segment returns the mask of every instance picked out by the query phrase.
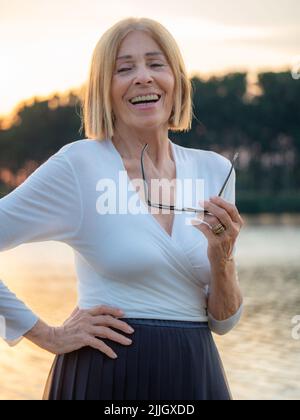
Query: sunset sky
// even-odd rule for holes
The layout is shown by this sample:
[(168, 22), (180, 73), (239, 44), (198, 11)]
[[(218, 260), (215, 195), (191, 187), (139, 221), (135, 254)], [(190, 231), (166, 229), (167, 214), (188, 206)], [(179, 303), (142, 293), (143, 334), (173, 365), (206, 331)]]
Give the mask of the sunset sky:
[(0, 116), (10, 113), (19, 101), (36, 96), (47, 96), (56, 91), (61, 92), (81, 86), (86, 80), (90, 59), (95, 45), (105, 30), (120, 19), (131, 16), (153, 18), (164, 24), (177, 40), (190, 75), (197, 73), (204, 76), (238, 70), (254, 72), (258, 70), (288, 70), (295, 59), (300, 56), (300, 0), (294, 0), (209, 0), (177, 0), (108, 0), (0, 0)]

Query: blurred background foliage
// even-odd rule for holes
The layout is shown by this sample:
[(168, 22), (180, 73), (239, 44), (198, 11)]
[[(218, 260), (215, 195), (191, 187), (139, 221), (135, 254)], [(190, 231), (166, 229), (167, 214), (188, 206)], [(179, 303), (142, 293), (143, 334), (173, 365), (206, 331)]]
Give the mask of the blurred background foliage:
[[(262, 213), (300, 213), (300, 108), (299, 104), (300, 92), (300, 80), (294, 80), (289, 72), (267, 72), (258, 74), (256, 82), (250, 87), (248, 73), (231, 73), (221, 77), (213, 76), (205, 80), (197, 76), (192, 77), (194, 116), (191, 130), (187, 132), (169, 132), (169, 137), (176, 143), (188, 147), (212, 150), (231, 158), (237, 150), (240, 154), (236, 167), (237, 177), (237, 205), (241, 213), (255, 214)], [(66, 143), (85, 138), (84, 130), (81, 119), (81, 89), (77, 91), (70, 91), (66, 97), (56, 94), (45, 100), (35, 100), (30, 104), (20, 104), (9, 125), (6, 120), (0, 120), (0, 197), (8, 193), (26, 179), (28, 175)]]

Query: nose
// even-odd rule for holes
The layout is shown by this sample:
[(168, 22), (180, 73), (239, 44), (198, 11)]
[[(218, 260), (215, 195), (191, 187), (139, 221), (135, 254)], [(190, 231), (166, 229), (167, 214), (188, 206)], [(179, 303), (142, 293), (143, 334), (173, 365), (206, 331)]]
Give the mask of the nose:
[(149, 83), (153, 82), (153, 78), (151, 74), (151, 70), (144, 66), (139, 66), (137, 70), (135, 80), (135, 84), (142, 84)]

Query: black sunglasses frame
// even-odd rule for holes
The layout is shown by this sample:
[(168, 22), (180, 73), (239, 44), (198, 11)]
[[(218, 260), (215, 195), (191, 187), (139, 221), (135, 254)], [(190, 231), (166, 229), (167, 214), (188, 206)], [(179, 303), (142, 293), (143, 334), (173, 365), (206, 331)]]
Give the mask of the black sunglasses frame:
[[(148, 206), (162, 209), (166, 209), (176, 211), (192, 212), (197, 213), (212, 214), (206, 210), (202, 209), (198, 209), (194, 208), (186, 207), (179, 209), (172, 205), (168, 205), (152, 203), (150, 199), (149, 198), (149, 192), (145, 174), (143, 162), (143, 158), (144, 152), (149, 145), (145, 144), (142, 151), (141, 156), (141, 168), (143, 179), (145, 196)], [(235, 162), (239, 155), (239, 154), (240, 153), (236, 152), (231, 162), (231, 168), (227, 177), (218, 195), (220, 198), (222, 194), (227, 185), (229, 179), (233, 170)]]

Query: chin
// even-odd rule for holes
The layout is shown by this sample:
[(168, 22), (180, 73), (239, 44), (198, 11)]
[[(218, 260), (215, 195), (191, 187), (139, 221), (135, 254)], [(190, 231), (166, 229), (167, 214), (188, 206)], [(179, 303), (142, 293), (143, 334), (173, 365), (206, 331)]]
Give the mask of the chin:
[(161, 124), (155, 123), (150, 124), (152, 123), (150, 123), (146, 124), (148, 123), (145, 123), (137, 125), (134, 127), (140, 130), (157, 130), (161, 128), (162, 126)]
[(157, 127), (158, 128), (167, 123), (167, 121), (162, 121), (161, 118), (157, 118), (149, 116), (141, 117), (140, 119), (136, 119), (133, 123), (133, 124), (142, 128), (143, 127), (153, 128)]

